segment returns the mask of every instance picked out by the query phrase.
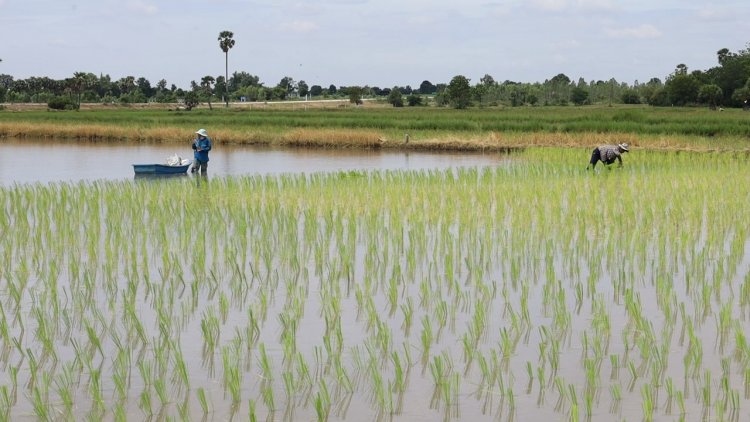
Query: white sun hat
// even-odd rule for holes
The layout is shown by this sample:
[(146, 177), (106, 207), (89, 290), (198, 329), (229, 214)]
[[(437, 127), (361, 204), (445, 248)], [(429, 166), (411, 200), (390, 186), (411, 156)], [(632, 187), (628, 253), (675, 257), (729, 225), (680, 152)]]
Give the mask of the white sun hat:
[(201, 136), (206, 137), (208, 136), (208, 134), (206, 130), (202, 128), (195, 132), (195, 133)]
[(621, 143), (617, 145), (621, 148), (621, 149), (625, 151), (629, 151), (629, 147), (627, 143)]

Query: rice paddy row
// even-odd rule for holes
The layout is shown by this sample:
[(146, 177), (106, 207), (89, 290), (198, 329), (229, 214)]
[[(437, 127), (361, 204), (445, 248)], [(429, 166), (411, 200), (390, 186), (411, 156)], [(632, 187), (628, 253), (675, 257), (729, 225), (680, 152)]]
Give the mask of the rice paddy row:
[(672, 419), (738, 420), (750, 410), (750, 347), (745, 333), (750, 313), (750, 234), (744, 222), (749, 220), (750, 174), (746, 157), (735, 154), (660, 153), (632, 155), (623, 169), (584, 172), (578, 149), (535, 149), (512, 155), (498, 167), (442, 171), (316, 174), (312, 175), (39, 185), (0, 188), (2, 265), (0, 274), (0, 418), (54, 420), (160, 418), (363, 420), (499, 419), (503, 420)]

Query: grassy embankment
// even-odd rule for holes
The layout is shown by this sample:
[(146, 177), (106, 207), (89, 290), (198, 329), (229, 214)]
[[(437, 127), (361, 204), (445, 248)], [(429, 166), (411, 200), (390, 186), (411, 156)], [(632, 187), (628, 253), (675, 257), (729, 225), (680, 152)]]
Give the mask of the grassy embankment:
[[(7, 109), (0, 113), (0, 137), (43, 137), (100, 141), (173, 142), (185, 141), (199, 127), (207, 128), (216, 143), (332, 147), (371, 147), (445, 150), (503, 150), (533, 146), (588, 147), (603, 143), (626, 142), (643, 149), (716, 151), (721, 150), (750, 150), (750, 113), (739, 110), (714, 111), (694, 108), (652, 108), (648, 106), (499, 108), (459, 110), (429, 107), (396, 109), (373, 104), (357, 108), (340, 104), (324, 106), (296, 102), (282, 105), (199, 109), (188, 112), (169, 109), (164, 106), (123, 107), (103, 106), (86, 108), (78, 112), (52, 112), (42, 109)], [(405, 143), (407, 133), (410, 141)]]

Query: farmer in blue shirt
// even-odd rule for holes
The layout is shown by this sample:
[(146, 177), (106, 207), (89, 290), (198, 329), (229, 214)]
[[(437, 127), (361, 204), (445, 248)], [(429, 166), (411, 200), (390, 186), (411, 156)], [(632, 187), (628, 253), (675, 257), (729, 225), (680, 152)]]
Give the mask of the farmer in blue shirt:
[(209, 159), (209, 152), (212, 146), (211, 141), (205, 129), (200, 129), (195, 132), (198, 136), (193, 142), (192, 147), (194, 151), (194, 162), (191, 171), (194, 173), (200, 169), (200, 173), (206, 173)]

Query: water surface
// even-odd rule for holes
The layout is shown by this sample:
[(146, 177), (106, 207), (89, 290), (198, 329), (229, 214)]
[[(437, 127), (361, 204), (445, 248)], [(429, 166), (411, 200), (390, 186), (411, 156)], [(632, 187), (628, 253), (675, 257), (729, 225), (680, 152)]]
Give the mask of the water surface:
[[(189, 144), (177, 144), (110, 142), (66, 141), (42, 139), (0, 139), (0, 185), (105, 180), (134, 179), (133, 164), (165, 163), (167, 158), (175, 154), (192, 160), (192, 151)], [(397, 170), (440, 169), (473, 166), (489, 166), (498, 164), (503, 158), (502, 154), (391, 151), (375, 150), (278, 148), (254, 146), (215, 145), (210, 155), (208, 174), (213, 176), (260, 174), (304, 173), (361, 170)]]

